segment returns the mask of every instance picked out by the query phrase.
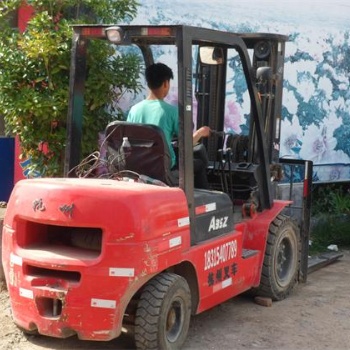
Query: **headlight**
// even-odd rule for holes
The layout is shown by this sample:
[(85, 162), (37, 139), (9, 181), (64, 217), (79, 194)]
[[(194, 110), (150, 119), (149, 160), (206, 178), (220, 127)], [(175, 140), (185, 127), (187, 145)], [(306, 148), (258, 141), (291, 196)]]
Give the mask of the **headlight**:
[(121, 28), (117, 26), (113, 26), (113, 27), (106, 28), (105, 32), (106, 32), (107, 37), (110, 42), (115, 43), (117, 44), (122, 42), (123, 40), (123, 32)]

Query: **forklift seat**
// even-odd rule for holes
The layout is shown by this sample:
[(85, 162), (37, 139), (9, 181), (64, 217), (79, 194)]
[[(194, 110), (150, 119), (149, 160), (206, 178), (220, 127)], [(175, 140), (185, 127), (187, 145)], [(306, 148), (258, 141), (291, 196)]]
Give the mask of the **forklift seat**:
[(160, 180), (169, 186), (178, 186), (178, 177), (177, 173), (170, 170), (171, 166), (171, 159), (169, 150), (163, 130), (159, 127), (154, 125), (137, 123), (132, 123), (124, 121), (114, 121), (107, 125), (105, 133), (107, 148), (107, 160), (112, 153), (118, 154), (123, 141), (123, 137), (127, 137), (131, 145), (131, 153), (125, 159), (125, 169), (136, 173), (140, 175), (145, 175), (154, 179)]

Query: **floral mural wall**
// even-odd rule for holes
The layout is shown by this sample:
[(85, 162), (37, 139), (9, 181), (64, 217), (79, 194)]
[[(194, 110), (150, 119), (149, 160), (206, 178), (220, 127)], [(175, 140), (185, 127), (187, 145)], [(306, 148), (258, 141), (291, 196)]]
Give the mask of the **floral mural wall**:
[[(322, 182), (349, 180), (350, 176), (350, 3), (346, 0), (326, 0), (320, 1), (312, 0), (294, 1), (268, 0), (213, 0), (192, 0), (187, 2), (178, 0), (141, 0), (139, 14), (132, 24), (185, 24), (235, 32), (255, 32), (276, 33), (288, 35), (289, 39), (286, 45), (280, 153), (280, 157), (308, 159), (314, 161), (314, 180)], [(245, 132), (245, 121), (242, 112), (246, 93), (244, 85), (239, 86), (239, 77), (233, 75), (232, 81), (241, 98), (227, 104), (225, 119), (227, 129), (237, 133)], [(161, 53), (162, 61), (170, 65), (176, 58), (170, 53)]]

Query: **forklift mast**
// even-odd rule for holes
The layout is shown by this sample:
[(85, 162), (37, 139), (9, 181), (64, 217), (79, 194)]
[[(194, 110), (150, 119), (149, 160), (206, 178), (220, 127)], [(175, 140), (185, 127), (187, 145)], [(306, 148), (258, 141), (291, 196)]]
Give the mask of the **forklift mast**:
[[(278, 147), (280, 140), (281, 108), (282, 104), (283, 74), (286, 36), (271, 34), (260, 34), (240, 34), (252, 59), (252, 72), (251, 76), (256, 87), (257, 87), (262, 114), (263, 131), (266, 143), (269, 163), (277, 163), (279, 159)], [(214, 130), (222, 130), (226, 127), (223, 116), (225, 112), (225, 98), (227, 94), (226, 78), (228, 69), (232, 69), (229, 64), (231, 60), (236, 62), (236, 68), (242, 69), (241, 64), (236, 58), (228, 57), (226, 48), (222, 47), (225, 63), (227, 60), (228, 65), (202, 65), (198, 59), (196, 75), (197, 80), (196, 89), (196, 96), (198, 100), (198, 108), (197, 125), (208, 125)], [(249, 133), (247, 137), (248, 143), (246, 160), (255, 163), (259, 162), (258, 142), (256, 133), (257, 125), (257, 118), (251, 117), (253, 112), (252, 107), (247, 116), (249, 120)], [(207, 146), (209, 159), (214, 161), (217, 157), (217, 152), (223, 140), (212, 139), (204, 140)]]

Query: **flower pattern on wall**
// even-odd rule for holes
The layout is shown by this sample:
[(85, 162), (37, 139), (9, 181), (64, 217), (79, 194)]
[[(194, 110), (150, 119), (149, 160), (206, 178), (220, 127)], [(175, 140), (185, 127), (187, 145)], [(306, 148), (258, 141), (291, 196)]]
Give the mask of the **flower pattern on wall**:
[[(216, 2), (205, 0), (194, 0), (186, 3), (179, 0), (165, 0), (161, 2), (154, 0), (141, 0), (141, 6), (138, 17), (132, 22), (136, 24), (185, 24), (235, 32), (260, 32), (281, 33), (289, 36), (289, 40), (286, 44), (283, 99), (280, 150), (280, 157), (296, 158), (314, 161), (314, 181), (350, 180), (350, 11), (343, 11), (348, 5), (346, 0), (340, 0), (335, 3), (329, 0), (323, 2), (321, 6), (315, 6), (314, 0), (304, 0), (302, 12), (299, 2), (283, 2), (276, 0), (247, 0), (243, 2), (236, 0), (223, 0)], [(230, 102), (226, 104), (225, 118), (226, 132), (246, 133), (249, 118), (246, 113), (249, 102), (246, 89), (239, 74), (228, 72), (231, 86), (227, 98)], [(176, 55), (162, 52), (167, 61), (175, 63)], [(232, 58), (232, 65), (238, 63)]]

